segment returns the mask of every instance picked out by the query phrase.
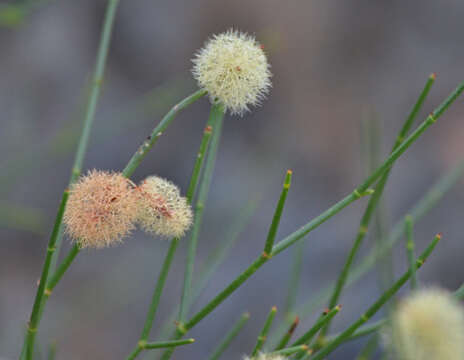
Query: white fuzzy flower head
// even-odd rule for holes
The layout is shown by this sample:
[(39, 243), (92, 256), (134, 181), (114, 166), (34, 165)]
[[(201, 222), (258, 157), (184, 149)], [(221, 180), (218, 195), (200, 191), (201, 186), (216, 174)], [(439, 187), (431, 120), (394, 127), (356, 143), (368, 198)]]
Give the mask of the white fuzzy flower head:
[(417, 291), (400, 303), (392, 317), (391, 339), (392, 345), (400, 360), (417, 360), (421, 359), (434, 360), (464, 360), (464, 311), (450, 293), (442, 289), (431, 288)]
[(180, 195), (179, 188), (175, 185), (167, 180), (156, 176), (152, 176), (145, 179), (138, 188), (139, 192), (139, 202), (137, 220), (144, 230), (163, 237), (182, 237), (191, 225), (193, 216), (191, 208), (186, 199)]
[(271, 355), (263, 353), (259, 353), (256, 357), (250, 358), (252, 357), (246, 356), (242, 359), (244, 360), (287, 360), (287, 358), (280, 355)]
[(192, 72), (200, 87), (208, 91), (211, 102), (219, 101), (228, 110), (233, 114), (242, 114), (249, 109), (248, 105), (258, 105), (268, 92), (271, 86), (269, 66), (265, 53), (259, 43), (250, 35), (231, 29), (208, 40), (203, 48), (198, 52), (193, 60), (194, 66)]

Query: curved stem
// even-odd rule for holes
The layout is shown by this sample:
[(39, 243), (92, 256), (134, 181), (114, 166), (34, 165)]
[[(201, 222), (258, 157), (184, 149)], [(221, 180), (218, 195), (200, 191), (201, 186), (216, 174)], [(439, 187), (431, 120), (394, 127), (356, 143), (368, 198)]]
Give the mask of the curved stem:
[(184, 99), (173, 107), (163, 118), (160, 122), (153, 130), (151, 134), (147, 138), (140, 146), (137, 152), (135, 152), (122, 172), (125, 177), (130, 177), (139, 165), (143, 159), (151, 149), (168, 126), (177, 115), (180, 111), (184, 109), (208, 93), (204, 90), (199, 90)]

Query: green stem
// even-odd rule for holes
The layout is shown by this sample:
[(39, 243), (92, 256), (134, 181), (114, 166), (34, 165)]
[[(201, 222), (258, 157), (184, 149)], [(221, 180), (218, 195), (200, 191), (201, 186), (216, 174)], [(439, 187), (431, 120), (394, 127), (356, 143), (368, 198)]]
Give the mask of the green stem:
[(164, 287), (165, 282), (176, 250), (179, 242), (179, 238), (175, 238), (171, 240), (170, 246), (166, 255), (159, 275), (146, 318), (143, 330), (139, 341), (145, 341), (148, 339), (154, 320), (159, 303)]
[(413, 236), (413, 221), (411, 215), (407, 215), (405, 218), (406, 245), (408, 261), (409, 263), (409, 267), (411, 270), (411, 280), (410, 282), (411, 286), (411, 290), (415, 290), (417, 287), (417, 283), (415, 267), (415, 248)]
[[(350, 204), (355, 201), (366, 195), (372, 194), (372, 190), (368, 189), (375, 181), (379, 179), (408, 148), (424, 133), (464, 90), (464, 81), (451, 94), (444, 102), (417, 127), (415, 131), (408, 136), (395, 151), (393, 151), (380, 167), (379, 167), (360, 185), (347, 196), (308, 223), (273, 246), (271, 257), (278, 254), (306, 235)], [(177, 338), (181, 337), (217, 307), (263, 265), (268, 260), (267, 256), (260, 256), (243, 272), (234, 280), (221, 292), (193, 316), (190, 319), (176, 334)], [(162, 357), (163, 360), (169, 359), (172, 352), (165, 352)]]
[[(88, 103), (84, 120), (84, 124), (75, 157), (70, 179), (70, 184), (74, 183), (80, 174), (92, 126), (94, 120), (104, 74), (106, 61), (110, 43), (111, 35), (119, 0), (109, 0), (106, 12), (98, 51), (95, 71), (93, 79), (93, 84)], [(61, 245), (61, 228), (62, 220), (68, 196), (67, 189), (64, 193), (47, 250), (47, 253), (41, 276), (41, 283), (38, 288), (28, 327), (26, 338), (26, 360), (31, 360), (33, 355), (33, 349), (35, 338), (43, 307), (42, 301), (44, 288), (48, 280), (49, 271), (52, 263), (55, 263), (59, 252), (54, 250)]]
[[(349, 271), (368, 230), (371, 219), (382, 195), (392, 167), (389, 167), (382, 176), (375, 188), (375, 192), (369, 201), (360, 223), (359, 230), (348, 256), (337, 280), (336, 285), (331, 296), (328, 307), (333, 308), (339, 301), (341, 293), (346, 282)], [(391, 152), (392, 155), (401, 146), (412, 126), (416, 116), (422, 105), (435, 79), (435, 75), (433, 73), (429, 78), (425, 86), (411, 112), (400, 130)], [(321, 336), (324, 336), (328, 331), (330, 325), (330, 321), (321, 332)], [(428, 117), (434, 121), (437, 119), (436, 114), (434, 113)]]
[[(202, 269), (198, 277), (198, 280), (193, 283), (193, 295), (188, 303), (187, 312), (191, 307), (195, 299), (196, 299), (200, 296), (210, 280), (217, 272), (218, 267), (220, 266), (227, 257), (228, 253), (239, 237), (245, 226), (249, 221), (257, 205), (255, 200), (250, 200), (248, 204), (239, 212), (238, 218), (234, 221), (225, 237), (224, 241), (219, 244), (208, 256)], [(158, 336), (161, 338), (167, 337), (174, 324), (178, 314), (178, 310), (176, 308), (166, 320), (160, 331)]]
[(208, 93), (204, 90), (199, 90), (184, 99), (172, 108), (163, 118), (160, 122), (154, 129), (151, 134), (140, 146), (139, 148), (134, 154), (122, 172), (125, 177), (130, 177), (139, 165), (143, 159), (151, 149), (168, 126), (180, 111), (184, 109)]
[(293, 322), (290, 326), (289, 330), (284, 334), (278, 344), (274, 350), (276, 351), (281, 349), (285, 347), (288, 343), (294, 332), (299, 323), (299, 317), (297, 316), (295, 316), (295, 318)]
[(46, 256), (41, 275), (29, 322), (27, 326), (25, 348), (25, 358), (28, 360), (32, 360), (35, 338), (37, 332), (40, 319), (40, 310), (43, 300), (45, 287), (47, 283), (53, 252), (56, 250), (55, 245), (64, 211), (67, 200), (69, 196), (69, 191), (65, 190), (63, 194), (51, 236), (48, 244)]
[[(367, 335), (369, 335), (376, 332), (383, 327), (387, 323), (388, 319), (384, 318), (382, 319), (367, 325), (363, 326), (362, 326), (358, 329), (349, 337), (344, 341), (350, 341), (358, 339)], [(331, 336), (330, 339), (333, 339), (337, 336)]]
[[(332, 340), (311, 358), (313, 360), (321, 360), (323, 359), (334, 350), (343, 342), (351, 336), (357, 329), (375, 315), (380, 308), (408, 281), (411, 276), (411, 271), (410, 269), (400, 278), (384, 293), (380, 296), (376, 302), (349, 327), (339, 335)], [(430, 255), (441, 238), (441, 235), (438, 234), (427, 248), (416, 261), (416, 268), (419, 269)]]
[(77, 244), (74, 244), (70, 251), (57, 269), (53, 274), (47, 284), (47, 288), (45, 292), (47, 299), (55, 287), (61, 279), (73, 261), (80, 251), (81, 247)]
[[(461, 178), (464, 172), (464, 161), (461, 161), (455, 168), (443, 175), (409, 211), (414, 222), (416, 222), (425, 216)], [(360, 264), (353, 268), (348, 278), (346, 286), (350, 286), (361, 278), (365, 274), (371, 270), (385, 255), (389, 253), (398, 240), (403, 236), (404, 230), (404, 220), (402, 219), (395, 224), (387, 238), (382, 243), (382, 247), (373, 249), (368, 255), (366, 255)], [(312, 296), (310, 300), (303, 304), (294, 311), (302, 317), (308, 316), (328, 301), (335, 284), (333, 283)], [(285, 332), (291, 321), (288, 321), (283, 323), (275, 334), (276, 339)]]
[(208, 124), (204, 131), (200, 146), (197, 157), (195, 163), (193, 172), (191, 176), (191, 180), (186, 194), (187, 201), (191, 204), (195, 195), (195, 192), (198, 186), (198, 182), (200, 177), (201, 168), (203, 167), (203, 160), (209, 145), (211, 137), (212, 131), (212, 126)]
[(305, 354), (304, 351), (308, 351), (308, 346), (306, 345), (297, 345), (299, 346), (294, 346), (275, 351), (267, 355), (275, 356), (273, 355), (280, 355), (287, 356), (292, 355), (297, 353), (301, 353)]
[(271, 253), (279, 225), (288, 192), (290, 188), (292, 175), (292, 171), (288, 170), (286, 174), (281, 195), (278, 202), (273, 218), (268, 234), (265, 244), (264, 250), (264, 254), (268, 255)]
[(144, 349), (154, 349), (171, 347), (175, 347), (194, 343), (196, 341), (193, 339), (186, 339), (182, 340), (172, 341), (157, 342), (153, 342), (144, 344)]
[(193, 339), (184, 339), (182, 340), (169, 341), (157, 342), (153, 342), (149, 343), (145, 341), (141, 340), (138, 342), (137, 346), (134, 350), (127, 358), (127, 360), (132, 360), (136, 358), (139, 353), (143, 350), (157, 349), (164, 348), (171, 348), (183, 345), (191, 344), (192, 343), (196, 341)]
[[(224, 110), (223, 106), (219, 104), (212, 104), (210, 115), (208, 122), (208, 126), (214, 126), (213, 135), (211, 141), (210, 150), (207, 155), (202, 182), (200, 186), (195, 208), (195, 215), (188, 250), (185, 269), (183, 289), (180, 304), (178, 322), (181, 327), (185, 319), (189, 301), (190, 303), (192, 282), (197, 245), (203, 217), (205, 205), (210, 187), (214, 170), (222, 129)], [(192, 197), (194, 192), (192, 186), (190, 188)]]
[[(176, 238), (171, 241), (170, 247), (166, 256), (159, 276), (156, 285), (149, 308), (143, 330), (139, 342), (146, 342), (153, 326), (154, 320), (165, 283), (173, 258), (178, 246), (179, 240), (180, 239)], [(191, 189), (187, 199), (190, 203), (195, 192), (195, 187), (192, 188), (191, 184), (193, 183), (198, 185), (198, 176), (205, 160), (204, 154), (208, 147), (206, 142), (203, 138), (200, 145), (200, 149), (194, 167), (190, 181), (189, 189)], [(211, 125), (215, 125), (212, 129), (212, 144), (208, 153), (206, 162), (210, 161), (210, 154), (217, 152), (217, 146), (213, 146), (215, 139), (220, 135), (222, 117), (216, 124), (209, 124), (205, 130), (203, 137), (207, 137), (209, 139), (211, 136)], [(138, 350), (139, 344), (127, 359), (127, 360), (135, 358), (140, 353), (142, 349)], [(204, 177), (199, 187), (203, 186), (205, 179)]]
[(274, 319), (277, 312), (277, 309), (274, 305), (268, 315), (262, 330), (259, 336), (256, 344), (251, 354), (251, 357), (255, 357), (262, 348), (264, 344), (266, 341), (267, 335), (269, 331)]
[(239, 333), (250, 317), (250, 313), (244, 313), (238, 321), (234, 324), (233, 328), (229, 331), (221, 342), (216, 348), (208, 359), (209, 360), (218, 360), (233, 340)]
[(339, 305), (338, 305), (323, 315), (308, 331), (295, 341), (292, 345), (293, 346), (304, 344), (308, 344), (320, 329), (337, 314), (341, 310), (341, 306)]
[(265, 263), (270, 259), (264, 256), (260, 256), (243, 272), (233, 281), (220, 293), (199, 311), (193, 316), (190, 319), (184, 326), (185, 330), (189, 330), (195, 326), (199, 322), (210, 313), (228, 297), (253, 274)]

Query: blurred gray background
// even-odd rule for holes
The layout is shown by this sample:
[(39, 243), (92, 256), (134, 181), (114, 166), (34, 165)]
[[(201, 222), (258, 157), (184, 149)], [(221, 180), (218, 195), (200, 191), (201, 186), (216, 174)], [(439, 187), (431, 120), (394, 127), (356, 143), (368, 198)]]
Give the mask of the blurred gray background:
[[(251, 199), (260, 199), (256, 210), (232, 250), (194, 306), (198, 310), (241, 271), (261, 252), (286, 169), (294, 170), (294, 178), (278, 236), (279, 240), (345, 196), (364, 178), (362, 123), (375, 123), (381, 130), (382, 141), (377, 141), (383, 159), (393, 143), (396, 134), (431, 72), (437, 72), (437, 81), (419, 119), (423, 119), (464, 77), (464, 49), (462, 41), (463, 2), (458, 0), (370, 1), (305, 1), (121, 0), (109, 55), (105, 83), (84, 167), (120, 170), (169, 107), (196, 89), (190, 73), (192, 55), (210, 35), (233, 27), (255, 34), (266, 48), (273, 71), (273, 90), (263, 105), (241, 118), (227, 116), (199, 245), (197, 270), (215, 246), (226, 239), (224, 234)], [(68, 179), (80, 128), (88, 81), (93, 68), (106, 1), (86, 0), (60, 0), (22, 3), (2, 1), (0, 5), (24, 5), (24, 12), (0, 15), (0, 153), (0, 356), (17, 359), (59, 199)], [(49, 342), (58, 343), (58, 359), (123, 359), (131, 351), (140, 334), (150, 298), (168, 243), (137, 232), (121, 246), (99, 251), (83, 251), (56, 289), (44, 314), (38, 338), (44, 359)], [(293, 251), (286, 251), (264, 266), (257, 274), (190, 333), (198, 342), (175, 352), (174, 359), (204, 359), (244, 310), (251, 313), (250, 321), (222, 358), (239, 359), (253, 348), (257, 335), (272, 304), (283, 309), (293, 258)], [(441, 175), (463, 159), (464, 106), (462, 98), (397, 162), (385, 192), (388, 226), (403, 217), (407, 211)], [(415, 229), (419, 251), (439, 232), (443, 232), (444, 240), (419, 275), (422, 282), (454, 289), (462, 283), (462, 222), (464, 185), (460, 182)], [(361, 200), (306, 237), (301, 281), (296, 301), (299, 305), (337, 276), (356, 233), (366, 202)], [(176, 119), (136, 172), (134, 181), (154, 173), (176, 182), (185, 191), (210, 106), (204, 98)], [(375, 269), (363, 281), (348, 289), (342, 297), (343, 311), (334, 322), (333, 331), (340, 330), (359, 315), (380, 293)], [(187, 240), (177, 252), (152, 334), (153, 339), (180, 297)], [(347, 344), (330, 359), (354, 359), (363, 341)], [(402, 244), (394, 252), (394, 271), (397, 276), (407, 267)], [(309, 326), (322, 308), (301, 323), (299, 333)], [(376, 239), (371, 235), (363, 245), (362, 254), (372, 247)], [(63, 254), (70, 247), (68, 239), (64, 239)]]

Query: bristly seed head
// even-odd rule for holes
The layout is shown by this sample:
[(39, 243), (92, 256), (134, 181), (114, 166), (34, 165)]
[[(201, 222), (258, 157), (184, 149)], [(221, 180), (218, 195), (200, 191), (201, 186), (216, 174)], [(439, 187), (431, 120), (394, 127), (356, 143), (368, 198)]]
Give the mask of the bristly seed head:
[(172, 183), (166, 180), (156, 176), (152, 176), (145, 179), (138, 188), (138, 205), (137, 220), (144, 230), (164, 237), (182, 237), (191, 225), (193, 216), (191, 208), (187, 201), (187, 199), (181, 196), (178, 187)]
[(214, 36), (206, 42), (204, 47), (200, 49), (193, 60), (194, 65), (192, 71), (194, 77), (198, 82), (200, 87), (208, 91), (211, 102), (219, 101), (228, 110), (233, 114), (241, 114), (249, 110), (248, 105), (258, 106), (269, 91), (271, 86), (269, 64), (263, 49), (253, 36), (232, 29)]
[(417, 291), (400, 303), (392, 317), (391, 334), (391, 343), (399, 358), (403, 360), (416, 360), (420, 359), (437, 360), (464, 360), (464, 310), (448, 291), (433, 288)]
[(103, 171), (91, 170), (87, 175), (83, 176), (71, 187), (66, 209), (63, 217), (66, 233), (83, 248), (102, 248), (120, 242), (134, 227), (133, 222), (135, 218), (137, 202), (133, 192), (133, 187), (129, 181), (119, 173), (112, 173)]

